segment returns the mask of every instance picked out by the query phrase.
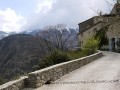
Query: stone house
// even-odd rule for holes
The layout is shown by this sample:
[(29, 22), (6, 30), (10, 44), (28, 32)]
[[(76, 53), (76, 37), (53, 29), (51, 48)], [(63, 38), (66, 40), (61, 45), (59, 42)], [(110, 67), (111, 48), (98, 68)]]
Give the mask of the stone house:
[(109, 41), (109, 50), (111, 51), (117, 49), (117, 47), (116, 42), (119, 41), (120, 37), (119, 38), (120, 34), (120, 26), (118, 22), (120, 21), (120, 4), (118, 1), (114, 6), (110, 13), (108, 14), (102, 15), (101, 13), (99, 16), (95, 16), (85, 21), (78, 24), (79, 26), (79, 33), (78, 35), (79, 39), (79, 43), (80, 47), (84, 47), (82, 46), (86, 43), (86, 39), (87, 40), (91, 37), (96, 34), (96, 32), (106, 27), (108, 27), (108, 29), (106, 35)]

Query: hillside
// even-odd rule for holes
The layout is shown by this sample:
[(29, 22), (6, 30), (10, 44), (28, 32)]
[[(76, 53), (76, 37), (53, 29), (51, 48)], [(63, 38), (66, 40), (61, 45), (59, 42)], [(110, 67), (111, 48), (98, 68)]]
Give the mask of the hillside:
[(12, 35), (5, 38), (1, 40), (0, 41), (0, 77), (1, 75), (4, 79), (9, 80), (17, 76), (25, 74), (33, 70), (33, 66), (37, 64), (38, 64), (39, 60), (40, 61), (44, 54), (41, 47), (40, 48), (41, 44), (44, 46), (45, 49), (45, 42), (41, 40), (36, 38), (36, 37), (29, 35), (21, 34), (17, 34), (19, 35)]

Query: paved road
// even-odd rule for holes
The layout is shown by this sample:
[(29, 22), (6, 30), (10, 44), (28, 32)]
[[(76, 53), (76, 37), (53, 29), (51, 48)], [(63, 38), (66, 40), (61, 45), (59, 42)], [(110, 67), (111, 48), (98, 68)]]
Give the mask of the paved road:
[[(54, 83), (53, 81), (54, 84), (47, 85), (43, 85), (43, 86), (37, 89), (24, 89), (27, 90), (120, 90), (120, 81), (116, 81), (116, 82), (112, 80), (116, 80), (120, 79), (120, 54), (116, 53), (108, 52), (104, 52), (105, 57), (104, 55), (102, 58), (101, 58), (85, 66), (70, 73), (64, 76), (58, 80), (57, 79)], [(107, 81), (102, 81), (105, 80)], [(85, 81), (87, 82), (82, 82)]]

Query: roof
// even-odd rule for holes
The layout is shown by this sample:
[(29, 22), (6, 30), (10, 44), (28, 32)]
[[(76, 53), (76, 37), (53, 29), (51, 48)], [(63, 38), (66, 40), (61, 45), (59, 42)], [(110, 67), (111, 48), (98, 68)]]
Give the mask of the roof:
[(91, 18), (85, 21), (78, 24), (80, 27), (81, 31), (83, 31), (87, 29), (89, 27), (94, 25), (94, 20), (93, 19), (94, 17)]
[(113, 17), (117, 15), (115, 14), (104, 14), (106, 15), (102, 15), (102, 17)]
[(96, 25), (102, 23), (102, 21), (100, 21), (94, 24), (90, 27), (86, 28), (86, 30), (80, 30), (79, 34), (86, 31), (87, 30)]
[(89, 19), (78, 24), (80, 28), (80, 33), (85, 31), (94, 26), (102, 22), (103, 21), (99, 21), (95, 23), (94, 20), (95, 17), (104, 17), (102, 18), (107, 17), (113, 17), (117, 15), (115, 14), (104, 14), (106, 15), (96, 16), (95, 16)]

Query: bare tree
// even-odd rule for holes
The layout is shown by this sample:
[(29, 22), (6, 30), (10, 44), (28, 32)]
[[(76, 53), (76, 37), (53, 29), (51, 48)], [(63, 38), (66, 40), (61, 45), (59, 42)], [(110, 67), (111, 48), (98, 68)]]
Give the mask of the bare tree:
[[(57, 24), (59, 25), (49, 26), (45, 27), (43, 31), (39, 33), (37, 33), (37, 37), (42, 38), (42, 40), (47, 41), (47, 44), (46, 45), (49, 51), (51, 51), (55, 49), (58, 49), (64, 51), (68, 50), (73, 47), (74, 47), (74, 43), (77, 37), (77, 31), (75, 36), (74, 34), (73, 36), (72, 32), (69, 31), (70, 30), (66, 28), (66, 25), (62, 24)], [(68, 31), (67, 33), (66, 30), (68, 30)]]

